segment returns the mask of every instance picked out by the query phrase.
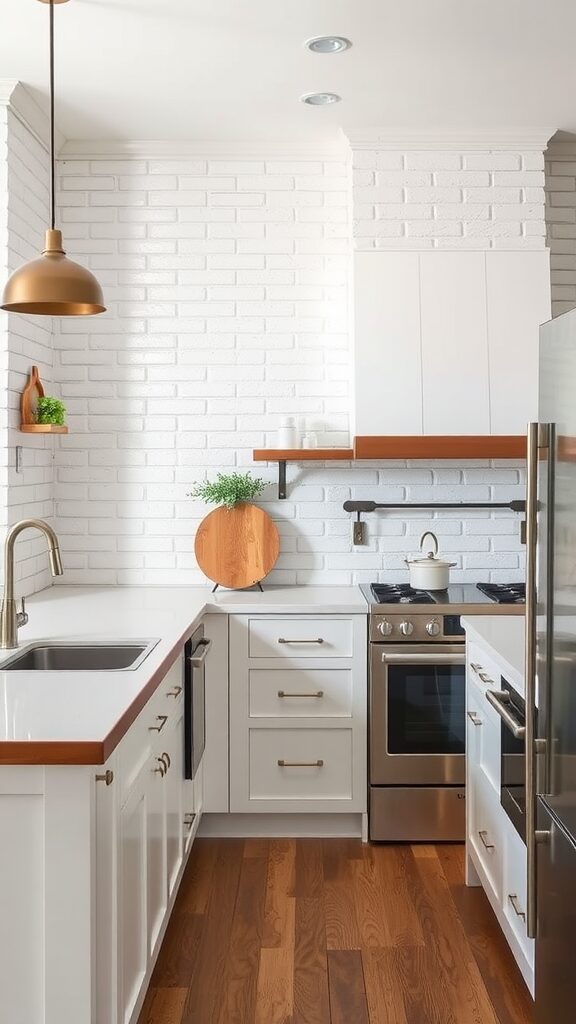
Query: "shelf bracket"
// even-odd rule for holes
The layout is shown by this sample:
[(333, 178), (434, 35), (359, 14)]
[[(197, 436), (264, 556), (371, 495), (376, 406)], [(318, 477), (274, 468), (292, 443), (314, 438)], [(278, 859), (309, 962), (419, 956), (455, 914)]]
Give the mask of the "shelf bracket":
[(287, 495), (286, 474), (286, 460), (278, 460), (278, 498), (281, 500), (286, 499)]

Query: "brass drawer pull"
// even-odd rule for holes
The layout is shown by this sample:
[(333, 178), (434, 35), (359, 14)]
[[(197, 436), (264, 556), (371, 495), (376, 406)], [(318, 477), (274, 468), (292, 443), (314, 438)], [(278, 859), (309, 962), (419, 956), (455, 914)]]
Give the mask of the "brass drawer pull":
[(278, 644), (323, 644), (324, 642), (323, 638), (309, 639), (294, 639), (278, 638)]
[(486, 838), (488, 834), (487, 830), (479, 830), (478, 834), (485, 849), (490, 850), (495, 848), (494, 844), (488, 843)]
[(165, 762), (159, 757), (156, 758), (159, 766), (157, 768), (153, 769), (153, 773), (159, 773), (163, 778), (166, 773), (167, 769)]
[(481, 726), (483, 723), (482, 719), (478, 716), (476, 712), (471, 711), (467, 711), (467, 716), (475, 726)]
[(166, 724), (168, 717), (167, 715), (158, 715), (155, 720), (162, 724), (156, 726), (152, 726), (148, 727), (148, 731), (156, 731), (160, 733)]
[(278, 690), (278, 698), (322, 698), (324, 695), (324, 691), (320, 690), (316, 692), (286, 692), (282, 690)]
[(280, 759), (277, 762), (278, 766), (283, 767), (316, 767), (321, 768), (324, 764), (323, 759), (319, 759), (315, 761), (309, 762), (291, 762)]
[(171, 761), (169, 756), (168, 753), (164, 752), (160, 755), (160, 759), (165, 763), (166, 770), (168, 770), (169, 769), (171, 765)]
[(182, 686), (177, 686), (172, 690), (167, 692), (166, 696), (173, 697), (175, 698), (179, 696), (182, 691)]
[(494, 680), (488, 675), (480, 664), (471, 662), (470, 665), (472, 669), (475, 673), (480, 678), (482, 682), (486, 684), (490, 684), (494, 685)]
[(526, 917), (525, 912), (520, 909), (518, 903), (518, 898), (517, 894), (509, 894), (508, 899), (512, 906), (517, 916), (521, 917), (525, 923)]
[(106, 786), (110, 786), (112, 783), (114, 778), (114, 774), (112, 770), (107, 770), (102, 774), (97, 774), (95, 778), (97, 782), (105, 782)]

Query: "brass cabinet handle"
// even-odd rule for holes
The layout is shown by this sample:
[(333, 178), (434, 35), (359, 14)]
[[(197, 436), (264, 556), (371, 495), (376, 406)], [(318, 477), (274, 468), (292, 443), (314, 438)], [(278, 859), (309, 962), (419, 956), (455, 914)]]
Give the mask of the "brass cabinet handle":
[(163, 752), (160, 756), (160, 758), (165, 764), (167, 770), (170, 768), (171, 764), (171, 760), (169, 754), (165, 752)]
[(156, 726), (152, 726), (148, 727), (148, 731), (156, 731), (160, 733), (166, 724), (168, 717), (167, 715), (158, 715), (155, 720), (162, 724)]
[(169, 691), (167, 691), (166, 696), (177, 698), (179, 695), (182, 691), (182, 686), (176, 686), (173, 690)]
[(319, 759), (315, 761), (309, 762), (292, 762), (279, 759), (277, 762), (278, 766), (283, 767), (322, 767), (324, 763), (323, 759)]
[(320, 690), (316, 692), (286, 692), (282, 690), (278, 690), (278, 698), (322, 698), (324, 695), (324, 691)]
[(494, 680), (484, 671), (482, 666), (477, 663), (472, 663), (471, 661), (470, 665), (472, 669), (475, 673), (480, 678), (482, 682), (486, 684), (490, 684), (494, 685)]
[(155, 773), (159, 773), (163, 778), (166, 773), (167, 768), (165, 763), (160, 756), (156, 758), (158, 763), (158, 767), (152, 770), (154, 774)]
[(277, 639), (279, 644), (323, 644), (324, 642), (323, 638), (309, 639), (287, 639), (281, 637)]
[(114, 774), (112, 770), (107, 770), (102, 774), (97, 774), (95, 778), (97, 782), (105, 782), (106, 786), (110, 786), (112, 783), (114, 778)]
[(525, 912), (519, 909), (518, 901), (518, 897), (515, 893), (513, 894), (508, 894), (508, 900), (512, 906), (517, 916), (521, 917), (525, 922), (526, 916)]
[(478, 830), (478, 834), (485, 849), (490, 850), (495, 848), (494, 844), (488, 843), (486, 838), (488, 834), (487, 830)]
[(475, 726), (481, 726), (483, 723), (482, 719), (478, 716), (476, 712), (471, 711), (467, 711), (467, 716)]

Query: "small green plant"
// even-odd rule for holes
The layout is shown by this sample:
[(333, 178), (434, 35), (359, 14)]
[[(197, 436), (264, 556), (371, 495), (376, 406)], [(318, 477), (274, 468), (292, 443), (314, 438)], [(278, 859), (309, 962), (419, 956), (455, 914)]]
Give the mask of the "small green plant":
[(253, 478), (249, 473), (241, 474), (237, 473), (227, 474), (218, 473), (216, 481), (204, 481), (195, 485), (189, 496), (202, 499), (208, 502), (224, 506), (230, 509), (242, 502), (250, 502), (261, 494), (265, 486), (265, 482), (259, 478)]
[(63, 402), (56, 398), (48, 396), (38, 397), (36, 410), (37, 424), (51, 424), (61, 426), (64, 424), (66, 410)]

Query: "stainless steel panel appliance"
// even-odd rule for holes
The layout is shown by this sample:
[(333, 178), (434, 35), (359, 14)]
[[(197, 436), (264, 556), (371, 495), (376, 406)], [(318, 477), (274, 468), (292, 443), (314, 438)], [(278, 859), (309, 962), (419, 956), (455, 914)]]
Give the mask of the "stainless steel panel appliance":
[(204, 636), (204, 627), (200, 626), (192, 635), (185, 647), (184, 704), (185, 712), (184, 747), (184, 774), (186, 779), (193, 779), (205, 749), (205, 660), (211, 646), (211, 641)]
[(525, 701), (510, 683), (502, 676), (500, 691), (487, 691), (485, 695), (501, 717), (501, 804), (522, 839), (526, 841), (525, 757)]
[(573, 1024), (576, 1012), (576, 976), (572, 946), (576, 927), (576, 309), (542, 326), (540, 337), (539, 423), (530, 425), (528, 435), (527, 495), (526, 654), (526, 757), (525, 761), (526, 831), (528, 869), (527, 930), (536, 940), (536, 1024)]
[(392, 585), (375, 584), (361, 587), (370, 604), (369, 729), (370, 839), (378, 841), (462, 841), (465, 833), (465, 636), (459, 618), (465, 611), (492, 614), (501, 609), (519, 615), (524, 610), (522, 584), (512, 595), (509, 587), (503, 588), (507, 607), (496, 605), (497, 595), (487, 594), (471, 584), (450, 586), (445, 592), (416, 591), (406, 584)]

